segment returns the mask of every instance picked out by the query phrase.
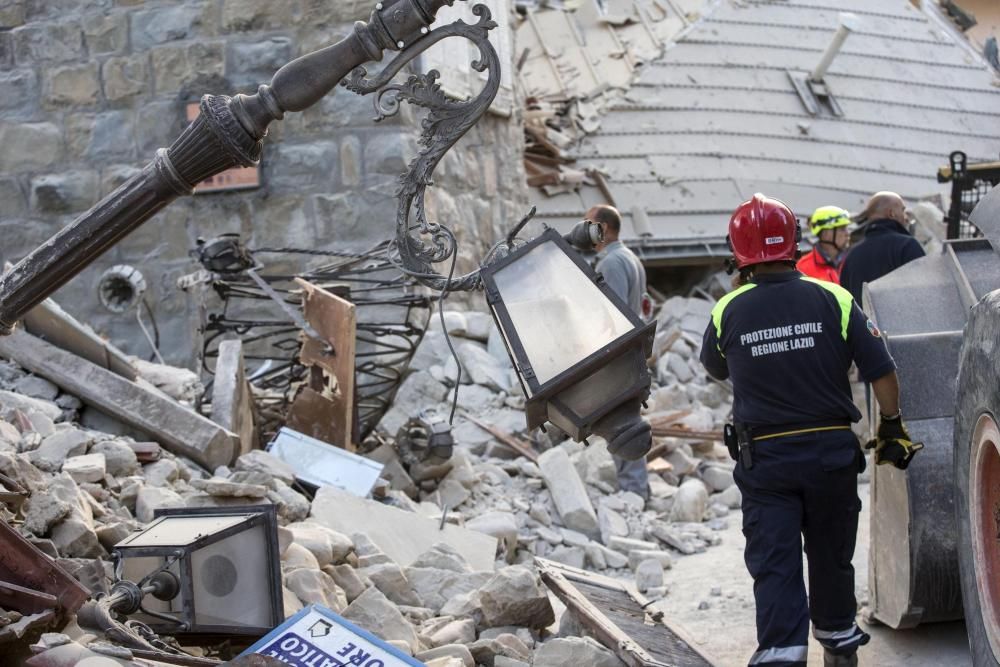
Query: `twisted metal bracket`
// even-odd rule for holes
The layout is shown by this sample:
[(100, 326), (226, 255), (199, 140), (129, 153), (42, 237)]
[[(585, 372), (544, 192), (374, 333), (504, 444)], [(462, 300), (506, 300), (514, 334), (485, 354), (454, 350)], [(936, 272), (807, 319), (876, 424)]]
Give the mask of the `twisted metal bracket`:
[[(471, 9), (479, 19), (474, 25), (459, 20), (431, 31), (400, 53), (376, 76), (369, 78), (366, 67), (357, 67), (340, 85), (361, 96), (374, 93), (375, 120), (379, 121), (399, 113), (401, 100), (430, 110), (423, 122), (419, 144), (423, 147), (400, 178), (395, 238), (387, 250), (388, 257), (402, 272), (438, 291), (472, 291), (481, 286), (478, 270), (458, 277), (444, 277), (431, 266), (452, 258), (457, 250), (457, 241), (453, 232), (444, 225), (427, 219), (425, 201), (427, 187), (433, 184), (432, 175), (440, 160), (489, 108), (500, 87), (500, 64), (498, 55), (488, 39), (489, 31), (497, 26), (487, 6), (478, 3)], [(437, 81), (441, 74), (436, 70), (410, 77), (403, 83), (390, 83), (406, 64), (435, 44), (450, 37), (462, 37), (478, 47), (479, 57), (470, 64), (476, 72), (489, 71), (486, 83), (477, 96), (467, 100), (457, 100), (448, 96)], [(415, 210), (416, 224), (411, 224), (411, 210)], [(426, 241), (413, 234), (414, 229), (419, 235), (431, 237)]]

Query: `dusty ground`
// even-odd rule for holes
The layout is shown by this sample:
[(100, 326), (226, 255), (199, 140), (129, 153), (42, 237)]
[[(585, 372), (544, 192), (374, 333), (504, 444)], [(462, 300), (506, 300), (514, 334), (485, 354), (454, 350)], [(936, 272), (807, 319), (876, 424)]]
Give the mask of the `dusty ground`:
[[(723, 544), (695, 556), (679, 558), (666, 576), (672, 592), (656, 607), (665, 611), (668, 618), (681, 625), (698, 646), (716, 658), (720, 667), (743, 666), (756, 647), (752, 582), (745, 569), (742, 558), (744, 539), (740, 529), (742, 518), (740, 511), (729, 515), (729, 527), (723, 534)], [(864, 627), (873, 637), (871, 643), (859, 653), (861, 667), (906, 665), (910, 667), (963, 667), (972, 664), (967, 645), (964, 624), (958, 622), (925, 626), (909, 631), (896, 631), (883, 627)], [(855, 558), (859, 600), (867, 600), (867, 561), (869, 541), (868, 484), (862, 484), (858, 492), (864, 503)], [(811, 639), (809, 665), (822, 665), (822, 649)], [(698, 609), (703, 602), (708, 604), (708, 609)]]

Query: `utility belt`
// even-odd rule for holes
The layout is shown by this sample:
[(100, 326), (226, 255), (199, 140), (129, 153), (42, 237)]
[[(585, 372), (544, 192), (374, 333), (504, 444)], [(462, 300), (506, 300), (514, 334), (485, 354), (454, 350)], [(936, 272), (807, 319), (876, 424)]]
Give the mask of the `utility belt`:
[(724, 428), (724, 442), (732, 459), (741, 462), (745, 470), (750, 470), (753, 466), (753, 457), (755, 441), (800, 435), (819, 432), (851, 429), (851, 423), (846, 420), (827, 420), (814, 422), (771, 425), (752, 427), (744, 423), (726, 424)]

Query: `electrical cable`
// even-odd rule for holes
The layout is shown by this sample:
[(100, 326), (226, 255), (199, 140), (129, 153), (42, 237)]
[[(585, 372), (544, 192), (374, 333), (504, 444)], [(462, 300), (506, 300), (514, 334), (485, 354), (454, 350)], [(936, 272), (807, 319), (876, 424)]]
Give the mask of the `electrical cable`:
[[(142, 310), (141, 306), (145, 306), (149, 310), (147, 302), (143, 299), (139, 307), (136, 308), (136, 316), (138, 324), (144, 335), (152, 348), (154, 357), (159, 364), (166, 364), (158, 348), (158, 339), (159, 337), (157, 329), (156, 341), (149, 332), (142, 319)], [(155, 320), (152, 321), (154, 328), (155, 326)]]
[(457, 409), (458, 395), (462, 377), (462, 366), (457, 354), (452, 343), (450, 334), (445, 324), (443, 305), (448, 293), (456, 267), (457, 261), (457, 252), (452, 253), (452, 260), (447, 280), (440, 291), (438, 304), (440, 321), (448, 347), (456, 364), (457, 369), (452, 404), (449, 419), (449, 425), (453, 426), (455, 414)]

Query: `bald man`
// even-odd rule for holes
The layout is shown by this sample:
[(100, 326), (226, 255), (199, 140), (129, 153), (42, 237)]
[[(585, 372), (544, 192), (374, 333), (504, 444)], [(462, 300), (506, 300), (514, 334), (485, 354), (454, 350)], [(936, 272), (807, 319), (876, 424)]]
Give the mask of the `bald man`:
[(863, 239), (848, 252), (841, 271), (840, 284), (849, 290), (857, 303), (861, 305), (862, 287), (864, 283), (873, 281), (909, 262), (925, 255), (922, 245), (908, 232), (905, 203), (898, 194), (891, 192), (878, 192), (870, 198), (864, 211), (858, 216), (867, 222)]

